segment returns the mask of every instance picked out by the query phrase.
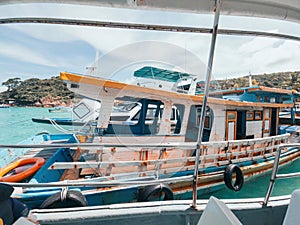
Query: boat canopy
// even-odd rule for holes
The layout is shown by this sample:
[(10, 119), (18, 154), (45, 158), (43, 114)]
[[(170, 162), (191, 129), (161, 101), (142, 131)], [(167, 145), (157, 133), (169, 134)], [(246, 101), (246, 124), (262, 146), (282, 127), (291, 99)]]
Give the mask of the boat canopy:
[(238, 101), (264, 102), (282, 103), (286, 103), (293, 104), (296, 100), (296, 99), (300, 97), (300, 93), (295, 91), (296, 90), (289, 90), (276, 88), (272, 88), (263, 86), (250, 86), (252, 87), (247, 87), (239, 88), (224, 90), (219, 90), (208, 94), (212, 97), (216, 97)]
[[(193, 75), (186, 73), (162, 69), (148, 66), (147, 66), (135, 71), (134, 74), (135, 77), (146, 78), (159, 80), (171, 82), (176, 82), (183, 78), (187, 78), (192, 77)], [(195, 78), (197, 76), (195, 75), (194, 75)]]
[[(44, 0), (2, 0), (0, 5), (4, 5), (16, 3), (62, 3), (84, 5), (91, 5), (108, 7), (112, 7), (148, 10), (157, 10), (176, 11), (198, 13), (213, 13), (215, 6), (215, 0), (184, 0), (186, 1), (178, 0), (110, 0), (108, 1), (102, 0)], [(222, 5), (221, 14), (223, 15), (246, 16), (277, 19), (300, 23), (300, 0), (259, 0), (261, 1), (253, 0), (223, 0)]]

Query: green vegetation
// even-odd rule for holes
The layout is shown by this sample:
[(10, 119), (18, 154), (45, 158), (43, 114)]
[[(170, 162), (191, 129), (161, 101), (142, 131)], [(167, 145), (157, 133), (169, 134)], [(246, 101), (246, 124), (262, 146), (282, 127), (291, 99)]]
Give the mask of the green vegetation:
[[(74, 94), (67, 89), (65, 84), (57, 77), (53, 77), (49, 79), (43, 79), (33, 78), (23, 81), (19, 78), (11, 78), (1, 84), (8, 88), (7, 91), (0, 93), (0, 103), (4, 103), (10, 100), (14, 100), (16, 106), (33, 106), (50, 107), (60, 105), (69, 105), (74, 97)], [(252, 84), (255, 85), (263, 86), (286, 89), (292, 89), (300, 91), (300, 71), (296, 72), (283, 72), (268, 74), (256, 75), (252, 75)], [(217, 81), (221, 89), (230, 89), (249, 86), (249, 76), (245, 76), (241, 77)]]
[[(299, 91), (300, 91), (300, 71), (296, 71), (298, 72), (281, 72), (269, 74), (256, 75), (252, 75), (252, 85), (256, 85), (270, 87), (286, 89), (293, 89)], [(219, 86), (222, 89), (229, 89), (249, 86), (249, 75), (247, 76), (224, 80), (218, 80)]]
[(7, 91), (0, 93), (0, 102), (3, 103), (9, 100), (13, 100), (15, 105), (20, 106), (44, 106), (49, 107), (59, 105), (68, 105), (74, 96), (74, 94), (67, 89), (65, 84), (57, 77), (53, 77), (49, 79), (43, 79), (33, 78), (23, 81), (19, 78), (11, 78), (1, 84), (7, 87)]

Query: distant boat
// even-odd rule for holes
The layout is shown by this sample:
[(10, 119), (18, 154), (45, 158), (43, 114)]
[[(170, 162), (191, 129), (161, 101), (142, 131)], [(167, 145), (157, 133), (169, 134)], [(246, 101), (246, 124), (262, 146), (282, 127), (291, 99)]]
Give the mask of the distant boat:
[(49, 112), (62, 112), (65, 110), (69, 110), (66, 112), (70, 112), (70, 117), (52, 117), (32, 118), (33, 123), (34, 122), (44, 124), (64, 126), (83, 126), (88, 123), (97, 119), (98, 115), (98, 111), (101, 105), (98, 101), (96, 101), (89, 99), (82, 99), (80, 102), (73, 107), (72, 108), (68, 107), (54, 107), (56, 108), (49, 109)]
[(10, 106), (11, 105), (5, 104), (0, 104), (0, 108), (9, 108)]
[(86, 123), (82, 121), (78, 121), (71, 118), (32, 118), (32, 121), (37, 123), (48, 124), (55, 124), (65, 126), (82, 126)]
[(71, 108), (69, 107), (63, 107), (59, 106), (57, 107), (56, 107), (48, 109), (48, 111), (52, 113), (57, 112), (70, 112), (71, 110)]
[(293, 125), (300, 125), (300, 107), (299, 102), (296, 102), (294, 106), (295, 107), (289, 108), (283, 108), (279, 113), (279, 122), (280, 124)]

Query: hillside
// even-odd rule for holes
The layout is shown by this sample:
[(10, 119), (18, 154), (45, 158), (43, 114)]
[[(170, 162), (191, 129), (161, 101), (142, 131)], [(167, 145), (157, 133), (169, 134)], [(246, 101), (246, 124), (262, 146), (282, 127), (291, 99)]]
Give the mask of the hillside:
[(67, 89), (65, 84), (57, 77), (53, 77), (49, 79), (43, 79), (33, 78), (23, 81), (20, 80), (20, 78), (11, 78), (1, 84), (7, 87), (7, 91), (0, 93), (0, 103), (8, 102), (6, 101), (10, 100), (14, 100), (16, 106), (32, 106), (51, 107), (61, 105), (69, 105), (74, 96), (74, 94)]
[[(256, 75), (252, 75), (252, 84), (255, 85), (270, 87), (286, 89), (293, 89), (299, 91), (300, 91), (300, 71), (295, 71), (297, 72), (281, 72), (269, 74)], [(241, 87), (249, 86), (249, 74), (248, 76), (244, 76), (242, 77), (224, 80), (218, 80), (219, 86), (222, 89), (229, 89)]]
[[(70, 105), (73, 98), (74, 98), (74, 94), (67, 89), (65, 84), (57, 77), (53, 77), (49, 79), (43, 79), (33, 78), (23, 81), (18, 78), (11, 78), (1, 84), (8, 88), (7, 91), (0, 93), (0, 104), (8, 101), (9, 100), (14, 100), (16, 106), (35, 106), (44, 107), (63, 106)], [(287, 89), (292, 89), (300, 91), (300, 71), (295, 72), (283, 72), (268, 74), (256, 75), (252, 75), (252, 84), (256, 85)], [(229, 89), (249, 86), (249, 76), (243, 76), (243, 77), (221, 80), (217, 80), (220, 89)]]

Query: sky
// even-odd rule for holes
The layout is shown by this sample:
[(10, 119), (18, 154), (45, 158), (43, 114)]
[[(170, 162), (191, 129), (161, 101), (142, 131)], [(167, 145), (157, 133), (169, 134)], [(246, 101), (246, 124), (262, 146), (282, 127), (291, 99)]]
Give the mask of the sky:
[[(60, 71), (66, 71), (83, 74), (87, 73), (87, 67), (97, 65), (96, 69), (90, 74), (125, 81), (130, 80), (132, 71), (146, 65), (151, 65), (167, 69), (172, 69), (192, 73), (204, 78), (208, 58), (211, 36), (206, 34), (199, 34), (132, 30), (41, 24), (8, 24), (0, 26), (0, 84), (10, 78), (18, 77), (23, 80), (34, 77), (41, 79), (59, 75)], [(223, 79), (254, 74), (293, 71), (300, 71), (300, 42), (269, 38), (228, 36), (218, 35), (212, 75), (212, 79)], [(189, 13), (167, 12), (104, 8), (104, 7), (36, 3), (0, 6), (0, 18), (23, 17), (53, 17), (108, 21), (157, 24), (202, 27), (211, 28), (213, 23), (213, 15), (200, 15)], [(290, 22), (267, 19), (257, 19), (242, 17), (220, 16), (219, 28), (253, 30), (287, 34), (300, 36), (300, 24)], [(95, 60), (99, 63), (94, 64)]]

